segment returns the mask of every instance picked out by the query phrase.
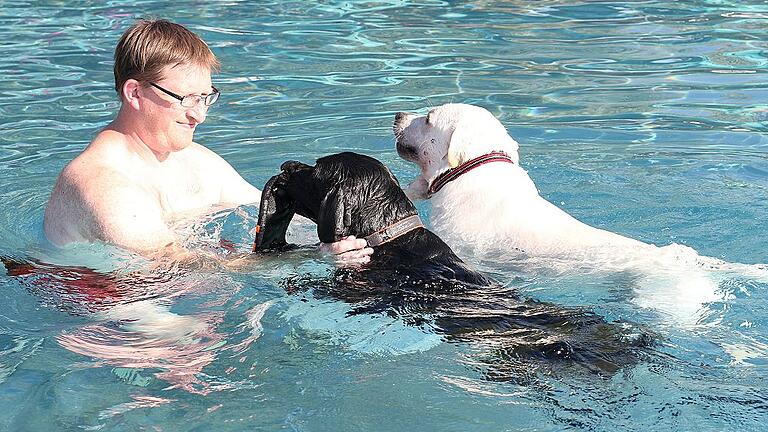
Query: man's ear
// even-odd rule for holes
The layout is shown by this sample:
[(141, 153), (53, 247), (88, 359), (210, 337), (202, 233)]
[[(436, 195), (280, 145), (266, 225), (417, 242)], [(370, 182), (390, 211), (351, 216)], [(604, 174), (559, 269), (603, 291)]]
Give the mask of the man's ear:
[(344, 183), (341, 183), (331, 188), (322, 201), (318, 217), (317, 226), (318, 236), (321, 242), (330, 243), (337, 241), (344, 237), (348, 236), (350, 231), (352, 210), (349, 198), (350, 198)]
[(283, 247), (287, 244), (286, 237), (287, 228), (295, 212), (295, 203), (289, 192), (288, 186), (289, 174), (284, 171), (273, 177), (266, 183), (262, 193), (256, 236), (254, 243), (253, 252)]
[(129, 104), (133, 108), (137, 110), (140, 108), (140, 97), (141, 83), (134, 79), (129, 79), (124, 82), (122, 88), (121, 95), (123, 102)]
[(447, 157), (450, 168), (454, 168), (471, 159), (493, 151), (504, 151), (517, 164), (519, 159), (518, 152), (519, 145), (508, 133), (503, 125), (494, 117), (490, 124), (473, 123), (468, 120), (460, 120), (456, 124), (448, 145)]

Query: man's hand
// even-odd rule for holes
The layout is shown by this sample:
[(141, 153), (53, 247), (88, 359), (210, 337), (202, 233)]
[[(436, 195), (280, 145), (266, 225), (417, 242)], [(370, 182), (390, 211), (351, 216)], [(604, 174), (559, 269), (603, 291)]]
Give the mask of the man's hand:
[(332, 258), (338, 266), (344, 266), (364, 264), (368, 263), (373, 252), (373, 248), (367, 247), (366, 239), (359, 239), (354, 236), (349, 236), (333, 243), (321, 243), (319, 249), (323, 254)]

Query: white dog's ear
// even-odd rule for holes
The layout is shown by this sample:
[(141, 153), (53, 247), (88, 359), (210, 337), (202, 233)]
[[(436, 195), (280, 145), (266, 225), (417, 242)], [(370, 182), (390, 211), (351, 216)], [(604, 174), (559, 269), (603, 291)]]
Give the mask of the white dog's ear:
[(469, 122), (465, 120), (466, 121), (459, 121), (456, 123), (448, 145), (447, 157), (450, 168), (454, 168), (460, 165), (469, 159), (467, 156), (467, 152), (473, 141), (473, 135), (476, 139), (479, 131), (474, 131)]
[(449, 142), (447, 156), (449, 167), (454, 168), (471, 159), (493, 151), (505, 151), (516, 164), (519, 162), (518, 150), (520, 145), (510, 137), (503, 125), (494, 118), (494, 123), (482, 125), (465, 120), (457, 122)]

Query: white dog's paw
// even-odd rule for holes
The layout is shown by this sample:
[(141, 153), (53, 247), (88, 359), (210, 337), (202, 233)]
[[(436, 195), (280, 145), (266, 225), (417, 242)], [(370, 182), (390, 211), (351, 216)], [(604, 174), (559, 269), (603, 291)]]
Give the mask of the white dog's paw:
[(405, 190), (406, 195), (411, 201), (423, 200), (427, 198), (428, 184), (426, 180), (421, 176), (419, 176), (411, 182)]

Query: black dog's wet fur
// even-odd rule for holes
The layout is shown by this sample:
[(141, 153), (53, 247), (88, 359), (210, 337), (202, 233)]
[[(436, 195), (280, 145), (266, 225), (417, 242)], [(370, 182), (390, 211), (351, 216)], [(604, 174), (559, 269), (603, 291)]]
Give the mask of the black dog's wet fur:
[[(529, 364), (534, 358), (547, 359), (547, 363), (571, 364), (599, 372), (612, 373), (623, 365), (637, 362), (635, 347), (648, 345), (652, 338), (641, 332), (631, 338), (623, 325), (609, 323), (589, 311), (522, 299), (510, 288), (502, 287), (466, 266), (440, 238), (425, 228), (418, 228), (375, 248), (370, 263), (362, 268), (337, 270), (330, 280), (302, 280), (295, 289), (313, 288), (316, 295), (328, 295), (354, 304), (356, 313), (385, 313), (398, 316), (413, 325), (429, 325), (451, 340), (468, 342), (482, 347), (489, 356), (489, 375), (501, 379), (520, 379), (540, 367)], [(295, 212), (316, 222), (319, 239), (328, 244), (348, 235), (364, 237), (416, 213), (415, 208), (386, 167), (375, 159), (354, 153), (342, 153), (318, 159), (314, 167), (294, 161), (283, 163), (280, 174), (270, 179), (263, 190), (259, 221), (261, 227), (254, 248), (261, 252), (284, 248), (286, 244), (285, 233)]]

